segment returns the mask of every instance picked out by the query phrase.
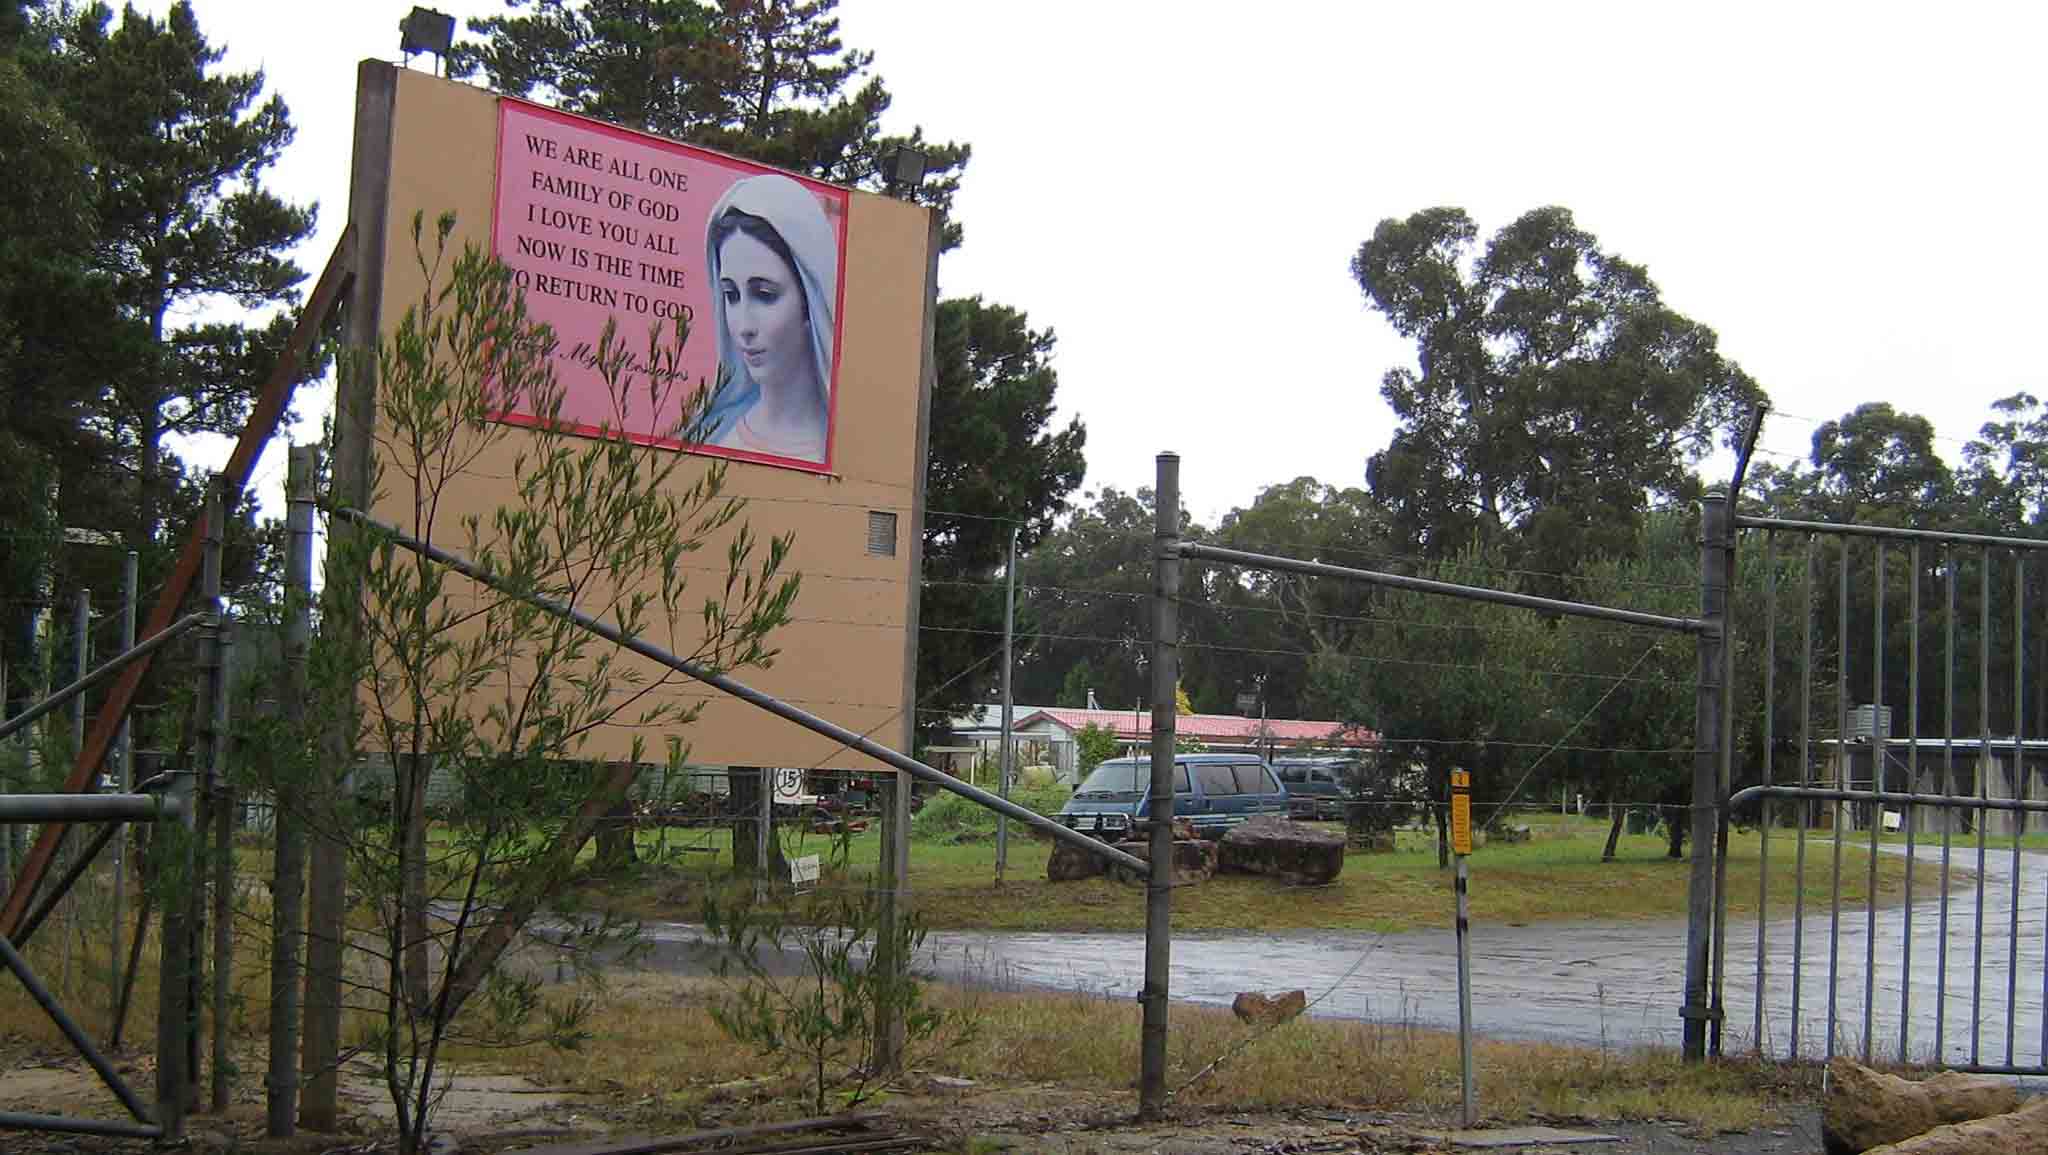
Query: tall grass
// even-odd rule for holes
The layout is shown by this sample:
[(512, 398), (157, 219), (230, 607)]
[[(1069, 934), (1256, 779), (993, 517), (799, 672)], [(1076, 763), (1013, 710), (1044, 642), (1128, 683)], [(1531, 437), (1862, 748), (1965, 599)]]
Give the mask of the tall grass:
[[(913, 839), (940, 845), (957, 845), (995, 841), (997, 829), (997, 816), (994, 812), (958, 795), (943, 793), (928, 801), (912, 821)], [(1056, 783), (1020, 784), (1010, 795), (1012, 801), (1042, 815), (1056, 814), (1072, 796), (1071, 787)]]

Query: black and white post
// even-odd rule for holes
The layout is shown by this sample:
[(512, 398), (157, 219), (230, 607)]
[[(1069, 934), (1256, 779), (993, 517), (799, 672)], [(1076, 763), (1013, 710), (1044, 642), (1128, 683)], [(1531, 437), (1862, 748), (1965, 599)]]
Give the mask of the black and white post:
[(1455, 770), (1450, 773), (1451, 837), (1455, 863), (1455, 927), (1459, 1013), (1459, 1034), (1461, 1073), (1461, 1120), (1464, 1127), (1474, 1127), (1478, 1121), (1472, 1043), (1469, 920), (1469, 856), (1472, 851), (1470, 772)]

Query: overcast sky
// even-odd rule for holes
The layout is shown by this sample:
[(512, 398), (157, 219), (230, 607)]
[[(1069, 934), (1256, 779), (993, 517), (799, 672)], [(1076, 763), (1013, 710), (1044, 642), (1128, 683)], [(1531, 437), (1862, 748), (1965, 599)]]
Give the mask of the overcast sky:
[[(1814, 425), (1875, 399), (1932, 417), (1953, 464), (1997, 397), (2044, 386), (2039, 370), (2040, 271), (2048, 266), (2042, 133), (2048, 8), (2041, 5), (1356, 3), (1262, 5), (844, 0), (845, 41), (870, 51), (895, 98), (886, 126), (971, 143), (975, 151), (956, 210), (968, 240), (941, 265), (942, 293), (1001, 300), (1057, 331), (1061, 410), (1088, 425), (1089, 485), (1149, 485), (1156, 451), (1180, 451), (1187, 504), (1206, 523), (1270, 485), (1304, 474), (1353, 485), (1393, 428), (1377, 382), (1414, 353), (1365, 304), (1346, 264), (1379, 220), (1436, 205), (1464, 206), (1487, 234), (1537, 205), (1562, 204), (1610, 251), (1647, 266), (1673, 307), (1718, 331), (1724, 351), (1764, 384), (1777, 408), (1761, 440), (1767, 453), (1804, 455)], [(265, 0), (196, 0), (202, 25), (235, 68), (264, 67), (300, 130), (272, 185), (287, 197), (320, 201), (321, 229), (299, 258), (315, 274), (343, 223), (355, 60), (396, 57), (399, 0), (309, 6)], [(458, 16), (501, 11), (496, 0), (443, 0)], [(272, 453), (258, 479), (278, 489), (282, 456)]]

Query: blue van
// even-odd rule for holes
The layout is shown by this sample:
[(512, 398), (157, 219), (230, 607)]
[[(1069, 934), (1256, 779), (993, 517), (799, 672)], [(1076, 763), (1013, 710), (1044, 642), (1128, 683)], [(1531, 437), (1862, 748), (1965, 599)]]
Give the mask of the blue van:
[[(1176, 754), (1174, 770), (1174, 816), (1190, 821), (1202, 837), (1212, 839), (1257, 814), (1288, 815), (1288, 793), (1274, 773), (1256, 754)], [(1068, 827), (1112, 841), (1123, 837), (1149, 814), (1150, 757), (1104, 760), (1082, 783), (1055, 818)]]

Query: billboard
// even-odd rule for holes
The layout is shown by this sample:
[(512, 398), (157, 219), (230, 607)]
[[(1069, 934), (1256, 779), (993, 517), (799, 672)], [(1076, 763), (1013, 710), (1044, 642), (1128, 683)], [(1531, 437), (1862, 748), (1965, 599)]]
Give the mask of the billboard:
[[(577, 432), (613, 431), (643, 441), (793, 469), (830, 473), (841, 341), (848, 191), (696, 148), (509, 99), (500, 99), (492, 236), (493, 251), (513, 272), (534, 318), (552, 325), (558, 338), (559, 421)], [(685, 321), (692, 335), (680, 354), (683, 383), (718, 389), (696, 442), (678, 437), (686, 390), (671, 389), (656, 412), (622, 418), (594, 365), (575, 356), (578, 347), (595, 348), (607, 322), (616, 319), (626, 350), (641, 349), (650, 324)], [(541, 415), (514, 410), (501, 416), (515, 423), (537, 424)]]
[[(627, 349), (644, 353), (650, 326), (683, 318), (692, 326), (682, 366), (692, 384), (731, 378), (706, 445), (663, 440), (668, 414), (649, 420), (642, 400), (626, 431), (656, 455), (682, 450), (724, 457), (724, 495), (747, 503), (741, 517), (710, 532), (670, 575), (711, 596), (740, 533), (792, 538), (783, 570), (804, 575), (792, 619), (772, 636), (779, 660), (734, 674), (763, 691), (905, 750), (913, 740), (918, 598), (939, 221), (931, 210), (896, 198), (837, 187), (496, 95), (482, 89), (371, 60), (361, 65), (350, 213), (360, 274), (351, 313), (388, 337), (430, 282), (410, 235), (415, 218), (453, 217), (452, 244), (494, 253), (513, 269), (529, 314), (554, 326), (559, 339), (556, 379), (568, 392), (562, 416), (589, 435), (607, 425), (608, 391), (567, 355), (614, 320)], [(702, 710), (693, 723), (672, 733), (622, 722), (593, 730), (584, 749), (590, 759), (627, 758), (641, 742), (658, 756), (670, 737), (685, 741), (692, 764), (867, 769), (873, 760), (629, 653), (618, 656), (619, 698)], [(461, 454), (463, 480), (423, 512), (400, 484), (370, 498), (373, 517), (407, 527), (429, 518), (438, 541), (463, 542), (468, 524), (492, 525), (495, 511), (518, 500), (522, 460), (539, 442), (533, 414), (504, 413), (484, 451)], [(698, 644), (696, 618), (687, 616), (653, 641), (685, 654)], [(671, 482), (680, 495), (715, 463), (684, 467)], [(373, 438), (366, 452), (388, 467), (393, 447)], [(345, 407), (374, 414), (374, 402), (353, 398)], [(450, 597), (475, 597), (457, 583)]]

